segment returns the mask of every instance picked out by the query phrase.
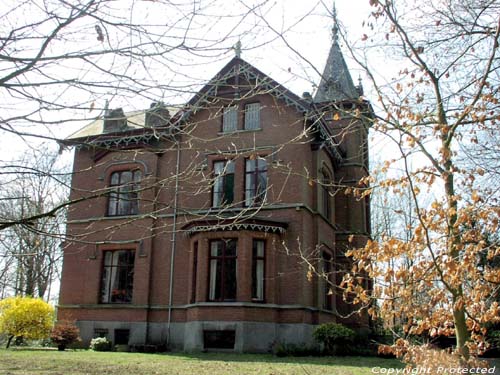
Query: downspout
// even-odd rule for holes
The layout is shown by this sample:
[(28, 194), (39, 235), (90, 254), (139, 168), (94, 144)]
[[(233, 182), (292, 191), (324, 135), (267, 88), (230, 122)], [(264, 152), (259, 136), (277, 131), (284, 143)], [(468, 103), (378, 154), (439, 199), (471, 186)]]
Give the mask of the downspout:
[(158, 231), (158, 198), (160, 191), (159, 183), (160, 179), (160, 161), (163, 154), (158, 152), (156, 161), (155, 180), (154, 199), (152, 227), (151, 240), (150, 252), (149, 257), (149, 269), (148, 292), (147, 308), (146, 317), (146, 325), (145, 344), (148, 345), (150, 340), (150, 319), (152, 300), (153, 268), (153, 258), (156, 254), (156, 246)]
[(179, 182), (180, 160), (180, 145), (178, 140), (176, 140), (176, 145), (177, 149), (176, 158), (175, 186), (174, 194), (173, 215), (172, 231), (171, 240), (171, 251), (170, 268), (169, 291), (168, 317), (167, 324), (167, 349), (170, 345), (171, 328), (172, 314), (173, 294), (174, 272), (174, 265), (176, 246), (176, 230), (177, 224), (178, 196)]

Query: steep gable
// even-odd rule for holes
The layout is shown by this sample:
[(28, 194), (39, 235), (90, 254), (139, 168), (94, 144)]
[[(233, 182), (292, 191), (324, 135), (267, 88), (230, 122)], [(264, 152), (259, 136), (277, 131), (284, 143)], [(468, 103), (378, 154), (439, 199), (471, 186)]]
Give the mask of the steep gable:
[(175, 117), (176, 121), (183, 122), (187, 121), (191, 115), (224, 96), (224, 94), (228, 94), (227, 89), (230, 88), (231, 93), (241, 96), (262, 93), (266, 93), (271, 95), (280, 100), (284, 101), (286, 105), (292, 107), (301, 114), (305, 114), (309, 109), (309, 103), (292, 92), (241, 58), (236, 56), (213, 77), (186, 105)]

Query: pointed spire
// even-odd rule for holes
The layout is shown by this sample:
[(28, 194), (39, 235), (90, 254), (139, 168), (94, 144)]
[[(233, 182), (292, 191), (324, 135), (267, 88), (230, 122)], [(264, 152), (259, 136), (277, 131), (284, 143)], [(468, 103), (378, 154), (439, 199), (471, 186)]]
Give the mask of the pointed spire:
[(334, 44), (337, 43), (338, 43), (338, 34), (339, 30), (338, 23), (336, 6), (334, 0), (333, 4), (333, 8), (332, 13), (333, 20), (332, 35), (332, 40)]
[(337, 11), (334, 3), (332, 15), (333, 20), (332, 35), (332, 43), (329, 54), (321, 79), (321, 81), (314, 98), (314, 102), (318, 103), (323, 102), (331, 102), (358, 98), (359, 94), (354, 84), (346, 63), (342, 54), (339, 44), (339, 23), (337, 17)]

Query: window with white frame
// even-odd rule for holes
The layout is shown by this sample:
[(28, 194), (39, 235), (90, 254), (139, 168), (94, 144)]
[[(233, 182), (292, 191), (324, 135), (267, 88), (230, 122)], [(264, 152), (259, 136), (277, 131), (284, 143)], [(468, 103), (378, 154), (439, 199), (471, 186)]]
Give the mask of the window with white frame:
[(267, 188), (267, 163), (266, 159), (259, 157), (253, 158), (246, 159), (245, 170), (245, 206), (251, 206), (257, 204), (263, 203), (265, 200)]
[(252, 299), (256, 301), (264, 301), (264, 289), (265, 271), (265, 240), (260, 240), (254, 239), (252, 249)]
[(119, 171), (113, 172), (110, 176), (109, 188), (112, 190), (109, 194), (107, 215), (111, 216), (134, 215), (138, 215), (139, 198), (138, 191), (140, 190), (141, 170), (125, 170), (123, 171)]
[(222, 131), (225, 132), (230, 132), (235, 131), (237, 130), (238, 116), (238, 106), (228, 106), (224, 108), (223, 117)]
[(235, 169), (234, 162), (230, 160), (228, 161), (218, 161), (214, 162), (213, 166), (214, 170), (214, 181), (212, 203), (213, 201), (213, 207), (218, 207), (224, 205), (233, 203), (234, 199), (234, 177)]
[(223, 239), (219, 240), (214, 240), (210, 242), (209, 273), (209, 301), (235, 301), (237, 296), (237, 240), (233, 239)]
[(260, 103), (252, 103), (245, 105), (245, 109), (244, 128), (246, 130), (253, 130), (260, 129)]
[(132, 299), (134, 274), (134, 268), (135, 250), (116, 250), (114, 251), (104, 251), (104, 256), (102, 272), (101, 291), (100, 303), (131, 303)]

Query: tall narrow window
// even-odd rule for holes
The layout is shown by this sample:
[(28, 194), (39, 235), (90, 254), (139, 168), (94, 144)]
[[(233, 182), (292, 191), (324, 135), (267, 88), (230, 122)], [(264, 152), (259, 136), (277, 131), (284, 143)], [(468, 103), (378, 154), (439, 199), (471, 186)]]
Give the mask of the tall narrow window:
[(331, 198), (330, 194), (331, 188), (331, 179), (329, 174), (325, 171), (322, 172), (321, 183), (322, 200), (321, 213), (329, 220), (331, 220)]
[(232, 301), (236, 300), (237, 286), (237, 277), (236, 273), (237, 257), (237, 241), (233, 239), (228, 239), (226, 240), (215, 240), (210, 242), (210, 255), (209, 262), (210, 266), (209, 285), (209, 300), (214, 301)]
[(324, 285), (323, 292), (323, 308), (327, 310), (332, 310), (333, 289), (332, 282), (332, 258), (330, 254), (324, 252), (322, 253), (323, 273), (323, 278)]
[(194, 242), (193, 253), (193, 263), (192, 278), (191, 299), (190, 303), (195, 303), (196, 301), (196, 294), (197, 278), (197, 274), (198, 254), (198, 242)]
[(230, 161), (218, 161), (214, 163), (214, 173), (215, 177), (213, 191), (213, 206), (218, 207), (227, 204), (233, 203), (234, 199), (234, 162)]
[(264, 295), (265, 265), (265, 240), (253, 240), (253, 246), (252, 269), (252, 300), (263, 301), (264, 299)]
[(260, 129), (260, 103), (253, 103), (245, 105), (245, 116), (244, 129), (247, 130), (251, 130)]
[(134, 272), (134, 266), (135, 252), (132, 250), (120, 250), (118, 251), (105, 251), (102, 274), (101, 291), (101, 303), (131, 303), (132, 299)]
[(141, 176), (141, 171), (139, 170), (132, 171), (127, 170), (125, 171), (121, 171), (113, 172), (110, 177), (110, 182), (109, 186), (112, 190), (109, 195), (108, 206), (108, 216), (134, 215), (138, 214), (138, 193)]
[(238, 107), (236, 106), (229, 106), (224, 108), (223, 117), (222, 131), (225, 132), (230, 132), (235, 131), (237, 130), (238, 114)]
[(265, 159), (261, 158), (254, 159), (246, 159), (245, 172), (245, 202), (246, 206), (250, 206), (264, 202), (266, 196), (267, 186), (267, 164)]

